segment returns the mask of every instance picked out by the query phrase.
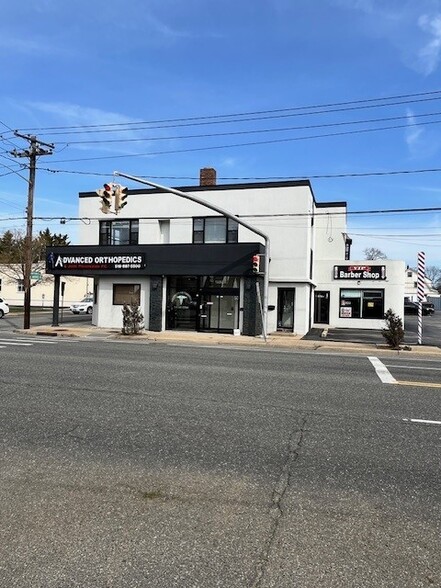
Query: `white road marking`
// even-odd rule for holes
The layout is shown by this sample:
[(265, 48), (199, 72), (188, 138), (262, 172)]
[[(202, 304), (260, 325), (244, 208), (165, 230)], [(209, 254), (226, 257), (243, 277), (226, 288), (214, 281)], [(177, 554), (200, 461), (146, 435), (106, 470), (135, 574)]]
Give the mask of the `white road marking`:
[(20, 342), (38, 343), (47, 344), (53, 345), (58, 343), (56, 342), (58, 341), (42, 339), (28, 338), (18, 338), (13, 340)]
[(403, 421), (406, 422), (417, 423), (430, 424), (441, 425), (441, 421), (428, 420), (420, 419), (411, 419), (403, 418)]
[(426, 370), (430, 370), (441, 371), (441, 368), (433, 367), (410, 366), (387, 364), (387, 367), (390, 367), (402, 369), (407, 369)]
[(32, 343), (24, 342), (17, 342), (9, 340), (0, 340), (0, 342), (2, 345), (3, 346), (11, 345), (12, 346), (32, 346)]
[(384, 364), (376, 357), (368, 356), (369, 361), (371, 362), (378, 376), (383, 383), (389, 384), (393, 384), (397, 383), (396, 379), (394, 378)]

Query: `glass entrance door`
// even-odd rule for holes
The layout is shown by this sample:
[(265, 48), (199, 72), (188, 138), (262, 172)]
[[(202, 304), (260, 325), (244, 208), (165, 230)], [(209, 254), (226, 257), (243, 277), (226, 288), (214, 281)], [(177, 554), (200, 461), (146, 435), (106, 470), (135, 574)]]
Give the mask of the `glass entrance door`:
[(238, 323), (239, 295), (203, 293), (201, 297), (200, 312), (200, 325), (199, 330), (204, 331), (231, 332), (238, 327)]
[(314, 291), (314, 323), (329, 324), (329, 314), (330, 292), (328, 291)]
[(278, 291), (277, 324), (277, 330), (282, 331), (287, 331), (294, 332), (294, 319), (295, 297), (295, 288), (279, 288)]

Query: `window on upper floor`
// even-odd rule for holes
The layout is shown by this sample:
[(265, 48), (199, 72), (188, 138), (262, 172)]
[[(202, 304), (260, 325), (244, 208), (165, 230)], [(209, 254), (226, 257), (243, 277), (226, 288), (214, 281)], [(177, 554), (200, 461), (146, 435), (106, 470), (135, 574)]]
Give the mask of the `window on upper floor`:
[(24, 279), (17, 279), (17, 292), (24, 292), (25, 290), (24, 283)]
[(193, 243), (238, 243), (238, 223), (234, 220), (223, 217), (198, 217), (193, 219)]
[(131, 219), (132, 220), (123, 220), (101, 221), (100, 222), (99, 245), (137, 245), (139, 237), (139, 221)]

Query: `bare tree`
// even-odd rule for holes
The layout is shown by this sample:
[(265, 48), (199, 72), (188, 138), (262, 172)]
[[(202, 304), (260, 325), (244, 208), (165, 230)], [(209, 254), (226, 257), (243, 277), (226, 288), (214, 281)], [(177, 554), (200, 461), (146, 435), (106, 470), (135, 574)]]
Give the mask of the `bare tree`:
[(378, 248), (370, 247), (371, 248), (367, 248), (363, 251), (366, 260), (370, 260), (387, 259), (387, 257), (385, 253), (379, 249)]
[[(19, 231), (6, 231), (0, 237), (0, 273), (4, 275), (10, 282), (24, 281), (25, 261), (25, 236)], [(32, 271), (44, 274), (45, 270), (45, 252), (47, 246), (65, 245), (69, 245), (68, 235), (57, 234), (53, 234), (47, 229), (41, 232), (33, 239), (32, 246)], [(40, 280), (31, 282), (31, 287), (36, 285)], [(47, 277), (41, 280), (43, 281), (50, 279)]]
[(426, 266), (425, 271), (426, 277), (431, 281), (434, 288), (439, 288), (441, 285), (441, 268), (437, 266)]

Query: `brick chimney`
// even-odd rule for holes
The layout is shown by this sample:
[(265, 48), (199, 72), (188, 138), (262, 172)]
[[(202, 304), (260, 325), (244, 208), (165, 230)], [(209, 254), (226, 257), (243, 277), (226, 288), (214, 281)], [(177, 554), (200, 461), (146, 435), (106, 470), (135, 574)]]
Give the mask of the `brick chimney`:
[(201, 168), (200, 171), (200, 186), (212, 186), (216, 185), (216, 170), (213, 168)]

